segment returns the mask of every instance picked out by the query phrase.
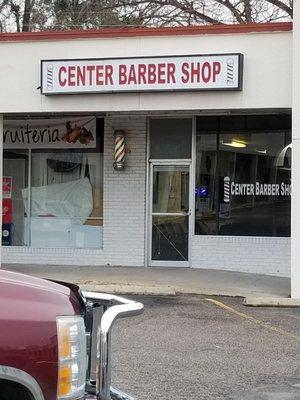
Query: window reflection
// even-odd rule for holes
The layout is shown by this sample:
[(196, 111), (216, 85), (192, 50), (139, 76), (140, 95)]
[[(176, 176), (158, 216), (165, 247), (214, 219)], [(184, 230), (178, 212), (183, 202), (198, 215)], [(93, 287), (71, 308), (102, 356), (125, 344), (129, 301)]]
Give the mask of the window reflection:
[(213, 133), (208, 135), (197, 135), (197, 145), (196, 169), (197, 173), (196, 178), (195, 196), (196, 200), (195, 208), (196, 212), (196, 219), (195, 230), (196, 234), (216, 234), (217, 229), (216, 226), (216, 205), (217, 183), (216, 181), (217, 177), (217, 135)]
[[(103, 243), (103, 120), (93, 118), (87, 122), (92, 124), (94, 135), (96, 139), (95, 146), (87, 147), (91, 132), (77, 126), (70, 132), (70, 122), (64, 123), (65, 119), (42, 120), (26, 120), (26, 124), (31, 124), (36, 127), (51, 126), (63, 133), (60, 145), (52, 147), (48, 142), (36, 147), (31, 143), (13, 143), (7, 142), (3, 155), (3, 209), (2, 244), (6, 246), (59, 247), (101, 248)], [(22, 125), (20, 121), (8, 120), (7, 125), (12, 133), (18, 130)], [(72, 148), (71, 144), (65, 145), (64, 138), (70, 139), (72, 133), (72, 141), (81, 143)]]
[[(56, 152), (37, 151), (32, 153), (32, 168), (30, 202), (30, 237), (27, 237), (28, 229), (28, 221), (25, 217), (25, 242), (35, 247), (79, 247), (83, 248), (90, 247), (95, 248), (102, 247), (102, 157), (99, 153), (91, 152), (74, 152), (70, 151)], [(28, 202), (29, 191), (27, 188), (22, 190), (22, 194), (26, 211)]]
[(150, 119), (150, 158), (155, 159), (187, 159), (191, 158), (192, 128), (192, 118), (166, 118), (162, 119)]
[(153, 196), (152, 219), (152, 260), (160, 260), (187, 261), (188, 257), (188, 234), (189, 218), (187, 213), (189, 212), (189, 166), (181, 165), (161, 165), (157, 166), (153, 166)]
[(28, 167), (29, 161), (28, 150), (5, 150), (3, 153), (3, 190), (2, 209), (2, 245), (9, 246), (22, 246), (25, 244), (24, 239), (24, 216), (27, 217), (22, 196), (22, 190), (28, 186)]
[(153, 166), (153, 213), (176, 213), (185, 211), (186, 213), (189, 209), (189, 166)]
[[(290, 236), (290, 205), (291, 183), (291, 134), (289, 129), (281, 130), (246, 130), (247, 124), (251, 126), (251, 116), (247, 120), (244, 118), (244, 129), (228, 132), (223, 130), (203, 132), (198, 129), (196, 147), (197, 154), (196, 169), (196, 211), (195, 234), (210, 234), (248, 236)], [(264, 122), (268, 125), (273, 127), (272, 116), (269, 116), (269, 124), (264, 115)], [(236, 124), (242, 124), (241, 119)]]
[(165, 215), (163, 216), (153, 216), (152, 235), (152, 260), (182, 261), (188, 261), (188, 216), (179, 216)]
[[(220, 144), (219, 157), (220, 161), (219, 176), (220, 185), (219, 204), (219, 234), (223, 235), (278, 236), (290, 236), (290, 197), (284, 190), (290, 186), (290, 157), (286, 156), (285, 169), (276, 166), (277, 157), (291, 139), (290, 134), (281, 132), (264, 133), (250, 134), (245, 142), (245, 147), (240, 148), (224, 145), (224, 137), (234, 140), (234, 134), (227, 135), (220, 134)], [(230, 198), (228, 202), (224, 201), (224, 177), (229, 177), (230, 187)]]

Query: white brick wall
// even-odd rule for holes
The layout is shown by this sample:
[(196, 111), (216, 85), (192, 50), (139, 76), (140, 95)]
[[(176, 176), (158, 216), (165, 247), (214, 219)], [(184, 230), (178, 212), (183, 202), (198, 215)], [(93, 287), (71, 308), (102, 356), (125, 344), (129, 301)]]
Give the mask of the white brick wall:
[[(104, 184), (104, 248), (106, 255), (106, 263), (113, 265), (121, 265), (140, 266), (144, 265), (145, 237), (145, 201), (146, 179), (146, 117), (119, 117), (110, 117), (106, 118), (105, 127), (105, 132), (104, 173), (105, 177)], [(113, 129), (122, 129), (128, 132), (126, 140), (127, 153), (126, 156), (126, 169), (123, 171), (115, 171), (112, 166), (114, 148), (113, 133)]]
[[(45, 249), (22, 247), (3, 247), (3, 263), (27, 263), (71, 265), (119, 265), (140, 266), (144, 265), (145, 239), (145, 196), (146, 174), (146, 117), (140, 117), (120, 116), (116, 114), (105, 118), (104, 151), (104, 204), (103, 249), (84, 249), (50, 248)], [(124, 129), (127, 133), (126, 143), (128, 151), (126, 155), (126, 169), (122, 171), (114, 171), (113, 166), (114, 142), (113, 129)]]
[(194, 268), (207, 268), (271, 275), (286, 277), (290, 276), (291, 255), (290, 254), (290, 238), (253, 237), (223, 236), (194, 236), (192, 239), (192, 264)]

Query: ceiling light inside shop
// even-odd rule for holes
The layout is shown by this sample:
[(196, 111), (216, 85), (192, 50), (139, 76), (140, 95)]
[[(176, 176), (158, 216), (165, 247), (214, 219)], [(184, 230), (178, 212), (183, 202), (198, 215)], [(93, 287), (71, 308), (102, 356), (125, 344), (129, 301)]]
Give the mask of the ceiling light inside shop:
[(257, 152), (263, 154), (267, 154), (267, 149), (262, 150), (256, 149), (254, 150)]
[(246, 141), (236, 140), (237, 139), (232, 139), (231, 142), (222, 142), (223, 145), (239, 148), (244, 148), (248, 145), (244, 142)]

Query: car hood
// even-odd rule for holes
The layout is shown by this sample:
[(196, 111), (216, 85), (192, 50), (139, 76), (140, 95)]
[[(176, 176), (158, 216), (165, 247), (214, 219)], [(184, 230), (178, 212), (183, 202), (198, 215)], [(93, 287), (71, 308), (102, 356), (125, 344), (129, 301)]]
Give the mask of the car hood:
[(0, 299), (6, 298), (4, 299), (27, 303), (33, 305), (33, 303), (39, 304), (48, 303), (53, 309), (53, 311), (60, 315), (63, 311), (71, 313), (82, 313), (83, 307), (83, 301), (80, 297), (79, 292), (79, 288), (75, 285), (71, 285), (60, 283), (58, 283), (22, 274), (0, 269)]
[(3, 283), (20, 286), (36, 288), (37, 289), (58, 293), (66, 295), (69, 295), (70, 289), (57, 283), (56, 283), (42, 279), (19, 273), (11, 272), (6, 270), (0, 269), (0, 286), (2, 282)]

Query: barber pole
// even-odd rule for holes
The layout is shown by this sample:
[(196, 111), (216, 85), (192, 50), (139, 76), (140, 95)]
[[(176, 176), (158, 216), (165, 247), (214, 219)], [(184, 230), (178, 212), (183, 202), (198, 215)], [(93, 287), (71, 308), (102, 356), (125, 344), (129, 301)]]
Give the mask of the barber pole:
[(233, 58), (229, 58), (227, 61), (227, 85), (231, 86), (234, 85), (234, 60)]
[(224, 176), (224, 201), (225, 203), (229, 203), (230, 201), (230, 179), (227, 175), (225, 178)]
[(125, 135), (124, 131), (120, 130), (116, 130), (114, 133), (115, 141), (115, 147), (114, 158), (115, 160), (113, 165), (115, 170), (120, 170), (124, 169), (125, 165)]
[(51, 64), (50, 63), (47, 67), (47, 88), (48, 90), (52, 90), (53, 88), (53, 65)]

